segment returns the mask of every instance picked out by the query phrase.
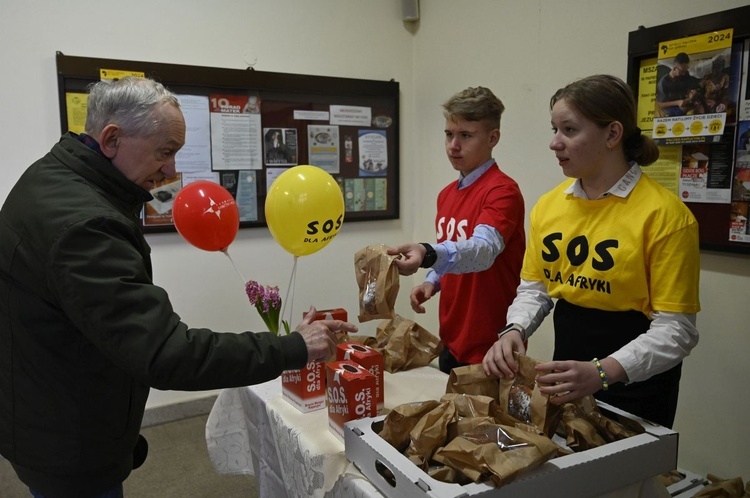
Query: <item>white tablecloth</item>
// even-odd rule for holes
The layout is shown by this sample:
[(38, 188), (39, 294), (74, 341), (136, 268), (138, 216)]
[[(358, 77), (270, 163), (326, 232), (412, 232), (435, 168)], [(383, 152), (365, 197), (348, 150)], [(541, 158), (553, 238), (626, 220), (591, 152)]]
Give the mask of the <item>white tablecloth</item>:
[[(226, 474), (250, 474), (256, 476), (260, 497), (351, 497), (383, 496), (345, 457), (343, 442), (329, 430), (326, 409), (302, 413), (281, 397), (281, 380), (277, 379), (260, 385), (221, 390), (206, 424), (206, 439), (210, 457), (218, 473)], [(448, 376), (435, 368), (428, 366), (396, 374), (384, 373), (385, 395), (385, 407), (389, 409), (406, 402), (441, 398), (444, 393)]]
[[(283, 498), (304, 497), (381, 497), (380, 493), (345, 457), (343, 442), (329, 430), (326, 409), (305, 413), (299, 411), (281, 397), (281, 380), (276, 380), (254, 386), (222, 390), (209, 416), (206, 427), (206, 439), (210, 458), (217, 472), (224, 474), (247, 474), (256, 476), (259, 495), (263, 497)], [(431, 366), (394, 374), (384, 373), (385, 393), (385, 408), (390, 409), (406, 402), (440, 398), (444, 394), (448, 376)], [(668, 498), (669, 494), (656, 477), (604, 495), (608, 498)]]

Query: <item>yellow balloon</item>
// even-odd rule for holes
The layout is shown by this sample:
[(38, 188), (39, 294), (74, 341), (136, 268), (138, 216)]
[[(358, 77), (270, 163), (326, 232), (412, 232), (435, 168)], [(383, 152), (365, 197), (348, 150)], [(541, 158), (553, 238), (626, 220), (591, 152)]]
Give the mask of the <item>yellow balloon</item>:
[(272, 184), (267, 194), (265, 205), (266, 222), (273, 237), (283, 249), (296, 256), (302, 256), (314, 253), (326, 246), (340, 230), (344, 219), (344, 199), (339, 185), (331, 175), (319, 167), (307, 165), (301, 165), (290, 168), (279, 176)]

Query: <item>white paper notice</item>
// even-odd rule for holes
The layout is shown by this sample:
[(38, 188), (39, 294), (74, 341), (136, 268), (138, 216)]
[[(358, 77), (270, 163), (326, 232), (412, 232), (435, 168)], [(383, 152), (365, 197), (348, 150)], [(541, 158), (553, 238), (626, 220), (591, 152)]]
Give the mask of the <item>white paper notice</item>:
[(210, 126), (209, 115), (209, 102), (207, 96), (195, 95), (178, 95), (180, 106), (185, 120), (186, 128), (185, 144), (176, 155), (176, 172), (207, 172), (211, 170)]
[(248, 107), (249, 97), (232, 95), (210, 95), (210, 115), (213, 170), (222, 170), (262, 169), (261, 114), (245, 111)]
[(183, 187), (191, 183), (198, 181), (210, 181), (214, 183), (220, 184), (219, 173), (215, 172), (208, 171), (204, 172), (197, 172), (183, 173), (182, 176)]
[(353, 126), (368, 127), (372, 125), (372, 112), (370, 107), (353, 106), (330, 105), (330, 124), (335, 125)]
[(338, 126), (308, 125), (308, 150), (309, 164), (317, 166), (332, 174), (338, 174), (340, 169), (339, 162), (340, 139)]
[(359, 164), (360, 176), (386, 176), (388, 165), (386, 132), (382, 130), (359, 130), (358, 147), (360, 158)]
[(266, 169), (266, 192), (270, 192), (271, 187), (276, 178), (286, 171), (287, 171), (287, 168), (274, 168), (270, 167)]
[(258, 221), (257, 177), (257, 171), (240, 171), (239, 175), (237, 187), (236, 201), (240, 215), (240, 221)]
[(324, 121), (329, 121), (329, 112), (323, 111), (294, 110), (293, 115), (293, 119), (296, 120)]

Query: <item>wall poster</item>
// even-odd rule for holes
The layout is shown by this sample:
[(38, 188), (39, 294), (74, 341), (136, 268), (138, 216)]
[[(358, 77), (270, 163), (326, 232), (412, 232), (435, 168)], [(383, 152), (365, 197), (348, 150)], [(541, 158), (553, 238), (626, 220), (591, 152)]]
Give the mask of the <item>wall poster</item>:
[(83, 132), (88, 84), (105, 77), (134, 74), (152, 77), (177, 94), (186, 124), (186, 143), (176, 156), (177, 175), (160, 183), (151, 192), (153, 199), (144, 206), (142, 222), (145, 231), (175, 231), (171, 213), (174, 198), (182, 187), (200, 179), (219, 183), (233, 195), (240, 211), (240, 228), (266, 226), (264, 209), (266, 193), (274, 180), (284, 171), (298, 165), (312, 165), (322, 168), (335, 178), (344, 196), (346, 222), (399, 218), (399, 129), (399, 84), (394, 81), (366, 80), (189, 66), (66, 56), (58, 51), (57, 60), (61, 132)]
[(694, 214), (699, 224), (701, 249), (750, 254), (750, 89), (748, 62), (750, 58), (750, 7), (741, 7), (717, 13), (630, 32), (628, 48), (628, 82), (637, 97), (639, 127), (656, 141), (660, 149), (660, 158), (654, 165), (644, 168), (644, 172), (681, 198)]

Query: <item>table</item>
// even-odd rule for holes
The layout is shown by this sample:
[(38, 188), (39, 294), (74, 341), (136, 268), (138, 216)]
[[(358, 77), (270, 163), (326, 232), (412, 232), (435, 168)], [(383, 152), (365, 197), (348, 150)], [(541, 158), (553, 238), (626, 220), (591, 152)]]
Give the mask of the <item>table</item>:
[[(247, 387), (222, 390), (209, 415), (206, 426), (206, 438), (210, 459), (218, 473), (255, 475), (259, 496), (270, 497), (382, 498), (382, 494), (358, 470), (345, 456), (343, 442), (328, 429), (327, 410), (302, 413), (282, 398), (280, 378), (266, 383)], [(386, 410), (405, 402), (438, 399), (444, 394), (448, 377), (432, 365), (394, 374), (384, 373)], [(668, 498), (669, 494), (656, 477), (606, 494), (601, 498)]]
[[(267, 383), (246, 387), (221, 390), (206, 423), (206, 440), (210, 458), (217, 472), (224, 474), (240, 474), (255, 475), (260, 497), (382, 497), (375, 487), (345, 458), (343, 442), (328, 429), (327, 409), (303, 414), (281, 397), (281, 379), (276, 379)], [(384, 372), (385, 408), (390, 409), (405, 402), (438, 399), (444, 394), (448, 376), (431, 365), (395, 374)]]

